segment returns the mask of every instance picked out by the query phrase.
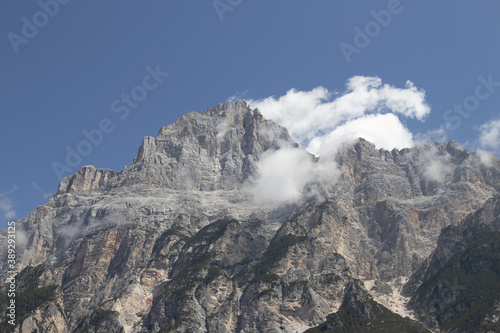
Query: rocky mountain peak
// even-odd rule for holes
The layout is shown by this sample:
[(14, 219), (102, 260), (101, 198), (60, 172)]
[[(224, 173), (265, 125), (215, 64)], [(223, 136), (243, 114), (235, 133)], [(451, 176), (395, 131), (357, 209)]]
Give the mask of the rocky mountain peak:
[[(272, 149), (278, 149), (283, 145), (290, 145), (294, 144), (286, 129), (263, 117), (259, 111), (250, 109), (244, 101), (239, 100), (235, 102), (227, 102), (206, 110), (201, 113), (191, 112), (183, 116), (173, 124), (162, 127), (155, 139), (149, 137), (145, 138), (136, 157), (127, 171), (136, 182), (144, 182), (174, 189), (204, 190), (231, 189), (239, 188), (247, 178), (254, 174), (257, 162), (263, 152)], [(126, 182), (131, 183), (129, 178)]]
[(179, 118), (175, 123), (161, 127), (156, 138), (149, 136), (144, 138), (132, 163), (121, 172), (112, 172), (108, 170), (85, 167), (72, 176), (66, 177), (61, 183), (58, 193), (94, 190), (108, 190), (112, 188), (141, 184), (156, 187), (164, 187), (176, 190), (196, 190), (207, 191), (223, 189), (227, 190), (240, 188), (249, 177), (255, 174), (257, 162), (264, 151), (278, 149), (283, 146), (296, 146), (286, 129), (263, 117), (258, 109), (253, 110), (242, 100), (217, 105), (213, 108), (205, 110), (201, 113), (191, 112)]
[(458, 142), (452, 139), (448, 142), (448, 143), (445, 150), (453, 156), (459, 154), (463, 151), (462, 147), (460, 146)]
[(206, 115), (211, 117), (218, 116), (229, 118), (237, 116), (243, 116), (249, 112), (253, 112), (249, 107), (246, 101), (242, 100), (238, 100), (234, 102), (227, 102), (218, 104), (212, 108), (209, 108), (203, 111), (201, 115)]

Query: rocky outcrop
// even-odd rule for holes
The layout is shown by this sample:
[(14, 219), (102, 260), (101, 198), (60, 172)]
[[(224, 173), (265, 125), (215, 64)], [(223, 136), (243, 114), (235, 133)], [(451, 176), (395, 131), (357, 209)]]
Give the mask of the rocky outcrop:
[(98, 169), (93, 166), (84, 166), (74, 175), (66, 177), (60, 183), (57, 193), (59, 195), (66, 193), (97, 190), (109, 188), (112, 180), (116, 178), (119, 173), (114, 170), (108, 169)]

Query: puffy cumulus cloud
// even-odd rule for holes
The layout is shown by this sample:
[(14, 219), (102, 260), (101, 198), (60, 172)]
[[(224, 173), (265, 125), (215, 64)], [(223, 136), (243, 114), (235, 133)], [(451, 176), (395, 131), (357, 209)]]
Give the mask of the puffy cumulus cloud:
[(498, 149), (500, 146), (500, 119), (494, 119), (476, 128), (476, 129), (480, 131), (479, 138), (479, 143), (483, 148)]
[(388, 84), (383, 84), (379, 77), (354, 76), (347, 81), (345, 93), (331, 92), (321, 86), (308, 91), (289, 90), (285, 95), (278, 97), (272, 96), (267, 98), (247, 101), (250, 106), (259, 109), (265, 117), (287, 128), (292, 138), (308, 151), (320, 157), (316, 162), (306, 151), (295, 148), (285, 148), (265, 154), (258, 164), (258, 176), (248, 188), (257, 200), (261, 202), (281, 203), (297, 201), (306, 193), (315, 194), (314, 184), (325, 182), (333, 185), (341, 172), (334, 161), (334, 153), (345, 142), (362, 137), (372, 142), (378, 147), (388, 149), (410, 147), (414, 145), (413, 135), (398, 117), (416, 119), (422, 121), (430, 112), (430, 108), (425, 101), (425, 92), (415, 87), (412, 82), (407, 81), (404, 88), (398, 88)]
[(246, 183), (246, 190), (251, 193), (256, 201), (263, 204), (270, 204), (293, 203), (298, 201), (305, 197), (321, 197), (320, 191), (317, 185), (321, 183), (334, 184), (341, 172), (332, 154), (317, 159), (303, 149), (292, 147), (286, 147), (278, 150), (265, 152), (257, 164), (257, 173), (255, 178), (250, 182)]
[[(309, 91), (298, 91), (294, 89), (289, 90), (286, 94), (277, 98), (273, 96), (257, 100), (247, 100), (251, 107), (259, 108), (265, 117), (274, 121), (288, 129), (292, 137), (304, 147), (308, 146), (313, 139), (329, 135), (339, 126), (344, 126), (344, 131), (353, 130), (356, 125), (348, 126), (349, 123), (358, 120), (358, 125), (366, 124), (369, 119), (384, 119), (382, 118), (368, 118), (364, 121), (359, 119), (366, 117), (370, 114), (389, 114), (398, 115), (407, 118), (422, 120), (430, 113), (430, 108), (425, 101), (425, 91), (417, 88), (408, 80), (404, 88), (398, 88), (388, 84), (383, 84), (380, 78), (376, 77), (354, 76), (347, 81), (346, 90), (342, 95), (330, 92), (325, 88), (320, 86)], [(384, 144), (384, 147), (389, 147), (386, 142), (385, 134), (378, 143), (378, 135), (371, 138), (376, 145)], [(396, 137), (391, 148), (397, 147), (400, 143)], [(399, 122), (396, 130), (400, 130), (405, 127)], [(386, 117), (394, 124), (395, 117)], [(382, 135), (382, 131), (371, 131), (372, 133), (377, 132)], [(367, 136), (361, 132), (358, 136)]]
[(332, 108), (329, 100), (331, 95), (324, 87), (318, 87), (308, 92), (298, 91), (294, 89), (289, 90), (285, 95), (278, 98), (270, 97), (259, 100), (251, 100), (247, 101), (251, 107), (259, 108), (265, 117), (287, 128), (293, 138), (300, 142), (307, 141), (314, 137), (321, 131), (332, 126), (325, 124), (338, 124), (340, 118), (335, 113), (329, 112)]
[(394, 148), (398, 149), (413, 146), (413, 134), (404, 126), (396, 115), (389, 113), (387, 114), (372, 114), (361, 117), (345, 123), (335, 128), (328, 134), (314, 138), (310, 142), (307, 150), (316, 155), (322, 155), (335, 152), (341, 143), (354, 140), (361, 137), (377, 145), (378, 147), (390, 150)]
[(258, 170), (256, 178), (253, 184), (249, 185), (248, 189), (253, 195), (256, 201), (263, 203), (274, 203), (293, 202), (298, 200), (302, 196), (303, 190), (307, 183), (314, 179), (314, 163), (311, 156), (304, 150), (296, 148), (283, 148), (276, 151), (269, 151), (263, 155), (257, 166)]

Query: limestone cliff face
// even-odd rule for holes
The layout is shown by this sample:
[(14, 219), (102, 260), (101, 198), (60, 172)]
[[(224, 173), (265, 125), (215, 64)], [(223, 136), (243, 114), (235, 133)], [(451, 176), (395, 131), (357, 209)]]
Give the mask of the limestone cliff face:
[(498, 159), (493, 167), (485, 167), (477, 155), (462, 149), (452, 140), (448, 144), (440, 143), (407, 149), (387, 151), (382, 149), (378, 150), (370, 143), (362, 139), (346, 146), (337, 153), (336, 160), (342, 172), (338, 181), (332, 184), (323, 184), (327, 197), (335, 201), (345, 212), (347, 220), (346, 227), (341, 234), (344, 239), (352, 244), (338, 248), (354, 266), (352, 267), (360, 277), (368, 279), (378, 278), (387, 281), (408, 276), (408, 272), (413, 272), (434, 248), (441, 229), (449, 225), (456, 225), (471, 212), (477, 209), (500, 189)]
[[(372, 144), (362, 139), (344, 145), (335, 156), (335, 164), (330, 164), (332, 177), (324, 177), (308, 183), (302, 200), (277, 204), (258, 201), (249, 190), (259, 171), (259, 163), (264, 155), (283, 148), (297, 147), (284, 128), (264, 118), (258, 110), (252, 110), (242, 101), (218, 105), (201, 113), (189, 113), (173, 124), (161, 128), (156, 138), (146, 137), (131, 164), (121, 171), (85, 167), (62, 181), (56, 195), (18, 222), (19, 281), (23, 283), (21, 299), (37, 294), (37, 301), (29, 303), (17, 326), (19, 332), (252, 332), (301, 332), (326, 322), (330, 314), (338, 312), (352, 286), (364, 295), (364, 287), (377, 282), (370, 291), (376, 300), (382, 302), (381, 291), (391, 290), (397, 295), (406, 279), (417, 271), (436, 247), (440, 229), (456, 225), (500, 190), (500, 160), (484, 165), (476, 154), (463, 149), (453, 141), (394, 151), (379, 150)], [(6, 257), (6, 232), (1, 231), (0, 256)], [(7, 270), (3, 259), (0, 263), (1, 274), (5, 278)], [(321, 157), (312, 159), (313, 163), (322, 163)], [(387, 309), (376, 306), (384, 315)]]

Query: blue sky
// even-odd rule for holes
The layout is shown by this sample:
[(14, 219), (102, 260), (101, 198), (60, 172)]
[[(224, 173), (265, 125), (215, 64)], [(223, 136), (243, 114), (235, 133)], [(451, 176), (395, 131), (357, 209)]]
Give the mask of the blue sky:
[[(0, 225), (5, 226), (7, 219), (19, 219), (46, 201), (57, 189), (59, 178), (54, 169), (54, 161), (66, 167), (64, 175), (76, 172), (83, 164), (119, 170), (131, 162), (144, 136), (155, 136), (160, 126), (170, 124), (188, 111), (201, 111), (236, 96), (251, 100), (261, 100), (273, 95), (277, 99), (291, 89), (308, 92), (321, 85), (335, 98), (335, 93), (345, 94), (347, 81), (354, 76), (377, 77), (385, 84), (402, 90), (409, 79), (420, 92), (425, 91), (425, 102), (431, 109), (423, 121), (410, 117), (401, 117), (401, 122), (413, 135), (439, 132), (439, 138), (455, 139), (471, 150), (484, 149), (498, 153), (497, 137), (500, 98), (500, 1), (410, 1), (260, 1), (256, 0), (154, 1), (93, 1), (43, 0), (39, 2), (4, 1), (0, 6), (0, 106), (1, 113), (0, 130)], [(71, 167), (65, 162), (68, 147), (74, 150), (85, 137), (82, 131), (90, 133), (99, 126), (104, 134), (94, 136), (95, 145), (84, 147), (89, 153)], [(124, 99), (133, 93), (137, 101)], [(462, 108), (461, 113), (453, 110), (454, 104)]]

